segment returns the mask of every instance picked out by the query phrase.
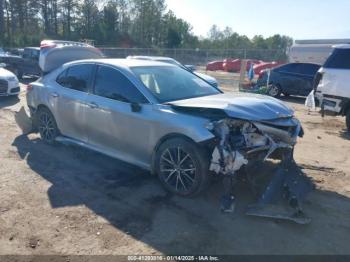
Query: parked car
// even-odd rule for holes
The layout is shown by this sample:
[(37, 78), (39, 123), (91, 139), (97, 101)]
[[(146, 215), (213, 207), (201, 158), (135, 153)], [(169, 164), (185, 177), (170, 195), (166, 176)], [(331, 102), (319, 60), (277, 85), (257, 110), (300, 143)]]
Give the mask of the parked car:
[(206, 66), (206, 70), (209, 71), (217, 71), (221, 70), (222, 71), (224, 70), (223, 65), (224, 62), (222, 61), (211, 61), (213, 62), (209, 62)]
[[(211, 173), (225, 175), (232, 174), (243, 166), (255, 161), (268, 158), (289, 159), (298, 137), (303, 135), (301, 124), (294, 116), (294, 111), (281, 101), (269, 97), (244, 94), (226, 94), (190, 72), (179, 66), (155, 61), (131, 59), (89, 59), (71, 62), (60, 65), (55, 61), (55, 56), (42, 55), (42, 65), (56, 64), (43, 77), (28, 86), (27, 93), (27, 101), (34, 124), (43, 140), (50, 144), (57, 141), (76, 144), (131, 163), (157, 174), (164, 187), (171, 192), (184, 196), (194, 195), (202, 191), (209, 182)], [(98, 52), (86, 52), (86, 58), (95, 57)], [(74, 53), (66, 59), (75, 60)]]
[(346, 116), (346, 122), (347, 128), (350, 132), (350, 90), (349, 86), (350, 80), (350, 45), (340, 45), (334, 46), (334, 50), (333, 52), (322, 67), (318, 72), (315, 78), (314, 88), (315, 92), (315, 96), (324, 112), (339, 115)]
[(4, 68), (5, 64), (0, 64), (0, 96), (16, 96), (20, 93), (20, 89), (19, 82), (17, 78), (13, 73), (9, 71)]
[(195, 66), (191, 65), (184, 65), (172, 58), (168, 57), (147, 56), (146, 56), (128, 56), (127, 59), (149, 60), (153, 61), (157, 61), (166, 63), (176, 65), (180, 67), (193, 73), (206, 81), (210, 84), (216, 87), (218, 87), (218, 83), (216, 79), (215, 78), (205, 74), (200, 73), (195, 71)]
[(260, 76), (266, 69), (271, 69), (282, 65), (285, 63), (273, 61), (274, 62), (265, 62), (261, 61), (261, 63), (257, 64), (255, 64), (253, 69), (255, 74)]
[(11, 55), (18, 56), (23, 56), (24, 50), (25, 49), (19, 48), (12, 48), (9, 50), (9, 54)]
[[(240, 59), (225, 59), (223, 65), (224, 70), (227, 72), (239, 72), (241, 69), (242, 60)], [(248, 71), (250, 68), (252, 63), (255, 64), (259, 64), (263, 61), (252, 59), (247, 59), (246, 70)]]
[[(286, 96), (293, 95), (307, 96), (312, 91), (313, 85), (313, 80), (317, 72), (320, 68), (320, 65), (308, 63), (291, 63), (272, 69), (270, 72), (269, 85), (268, 94), (273, 97), (279, 97), (282, 93)], [(260, 76), (257, 82), (257, 86), (266, 86), (268, 79), (268, 71), (264, 71)]]
[(21, 56), (11, 55), (2, 56), (0, 59), (0, 63), (1, 62), (6, 64), (6, 68), (12, 72), (20, 79), (25, 75), (36, 76), (40, 76), (41, 74), (41, 70), (39, 66), (39, 60), (40, 48), (38, 47), (25, 47)]

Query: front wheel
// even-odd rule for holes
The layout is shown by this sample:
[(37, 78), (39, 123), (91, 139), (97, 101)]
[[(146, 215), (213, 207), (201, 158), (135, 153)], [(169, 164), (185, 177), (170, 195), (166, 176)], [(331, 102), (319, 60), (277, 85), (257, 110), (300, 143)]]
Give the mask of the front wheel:
[(168, 140), (162, 144), (156, 154), (155, 165), (158, 176), (161, 182), (166, 189), (171, 192), (183, 196), (192, 196), (198, 194), (205, 189), (209, 181), (209, 158), (201, 148), (195, 143), (182, 138), (174, 138)]
[(269, 95), (276, 98), (280, 97), (280, 96), (282, 92), (282, 90), (280, 86), (276, 84), (271, 84), (268, 88), (268, 95)]
[(59, 133), (55, 119), (51, 112), (46, 108), (40, 108), (37, 113), (36, 118), (37, 127), (40, 134), (41, 139), (45, 142), (49, 144), (54, 144), (55, 140)]

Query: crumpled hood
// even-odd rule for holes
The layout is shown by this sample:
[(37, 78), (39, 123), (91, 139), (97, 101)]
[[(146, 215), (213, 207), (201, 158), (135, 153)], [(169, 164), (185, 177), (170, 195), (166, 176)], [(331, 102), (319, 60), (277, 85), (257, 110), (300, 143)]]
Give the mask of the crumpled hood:
[(230, 117), (252, 121), (265, 121), (291, 117), (295, 114), (291, 108), (281, 101), (271, 97), (262, 95), (235, 93), (226, 93), (215, 95), (195, 98), (171, 102), (168, 104), (181, 107), (198, 108), (221, 109)]

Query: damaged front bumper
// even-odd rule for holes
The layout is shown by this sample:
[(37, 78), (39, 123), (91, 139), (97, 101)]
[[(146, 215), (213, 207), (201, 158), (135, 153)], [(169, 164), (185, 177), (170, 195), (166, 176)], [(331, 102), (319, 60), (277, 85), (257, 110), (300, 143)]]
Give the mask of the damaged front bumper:
[[(228, 177), (232, 180), (236, 180), (237, 172), (250, 165), (253, 165), (259, 161), (263, 162), (269, 159), (275, 159), (280, 160), (280, 166), (262, 194), (257, 204), (250, 208), (247, 214), (252, 215), (268, 217), (273, 217), (279, 219), (288, 219), (298, 223), (304, 224), (309, 221), (303, 215), (301, 207), (302, 201), (305, 197), (313, 188), (310, 181), (303, 175), (301, 171), (296, 165), (293, 158), (293, 151), (298, 137), (302, 137), (304, 133), (300, 123), (296, 118), (286, 118), (272, 121), (266, 121), (256, 122), (232, 119), (225, 119), (211, 123), (210, 130), (214, 133), (217, 138), (217, 144), (213, 150), (210, 170), (214, 173)], [(287, 212), (276, 212), (276, 208), (272, 209), (267, 208), (283, 199), (287, 201), (291, 209)], [(229, 192), (225, 192), (226, 196), (222, 199), (234, 199), (234, 188)], [(255, 177), (260, 175), (256, 171), (255, 174), (246, 174), (249, 177), (248, 181), (253, 181)], [(236, 183), (229, 182), (233, 185)], [(230, 206), (229, 210), (233, 210)]]

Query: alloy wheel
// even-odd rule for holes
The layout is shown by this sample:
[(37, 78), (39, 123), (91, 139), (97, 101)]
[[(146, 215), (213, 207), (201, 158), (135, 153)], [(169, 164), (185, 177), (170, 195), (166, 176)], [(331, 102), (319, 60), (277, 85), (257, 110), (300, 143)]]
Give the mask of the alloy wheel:
[(181, 193), (185, 193), (190, 192), (195, 183), (196, 179), (196, 169), (195, 164), (189, 153), (179, 146), (175, 148), (169, 148), (163, 151), (160, 160), (160, 171), (164, 182), (169, 186), (173, 188), (176, 192)]
[(39, 131), (41, 136), (44, 140), (48, 142), (52, 142), (55, 138), (56, 134), (56, 129), (54, 121), (52, 117), (47, 112), (43, 112), (40, 114), (39, 121)]
[(275, 85), (271, 85), (270, 87), (269, 85), (269, 89), (268, 94), (273, 97), (275, 97), (279, 96), (280, 92), (280, 91), (279, 87)]

